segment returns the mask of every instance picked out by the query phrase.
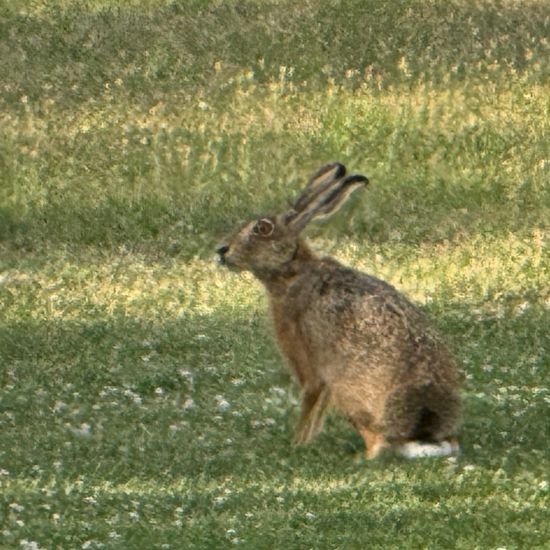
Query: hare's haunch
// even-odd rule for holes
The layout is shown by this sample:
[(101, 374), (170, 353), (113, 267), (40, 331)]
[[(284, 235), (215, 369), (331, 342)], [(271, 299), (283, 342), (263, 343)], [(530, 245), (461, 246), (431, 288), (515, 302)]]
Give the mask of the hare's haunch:
[(316, 257), (299, 234), (312, 219), (329, 216), (357, 189), (369, 183), (363, 175), (347, 175), (344, 165), (335, 163), (323, 167), (313, 175), (291, 209), (284, 213), (255, 220), (246, 225), (217, 250), (220, 263), (232, 269), (251, 271), (267, 289), (277, 341), (302, 390), (301, 413), (294, 440), (298, 444), (307, 443), (321, 430), (325, 412), (330, 402), (346, 415), (363, 437), (369, 459), (377, 456), (383, 449), (390, 448), (404, 456), (444, 456), (458, 452), (455, 436), (460, 416), (459, 384), (454, 360), (423, 314), (392, 286), (372, 276), (347, 268), (331, 258)]

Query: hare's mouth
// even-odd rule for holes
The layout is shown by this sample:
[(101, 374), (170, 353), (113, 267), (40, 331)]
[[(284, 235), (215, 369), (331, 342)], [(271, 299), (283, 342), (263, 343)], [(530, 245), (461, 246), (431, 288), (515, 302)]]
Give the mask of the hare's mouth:
[(223, 246), (216, 250), (216, 262), (219, 266), (223, 266), (227, 268), (232, 271), (240, 271), (240, 268), (232, 260), (232, 259), (227, 256), (227, 252), (229, 251), (229, 247)]

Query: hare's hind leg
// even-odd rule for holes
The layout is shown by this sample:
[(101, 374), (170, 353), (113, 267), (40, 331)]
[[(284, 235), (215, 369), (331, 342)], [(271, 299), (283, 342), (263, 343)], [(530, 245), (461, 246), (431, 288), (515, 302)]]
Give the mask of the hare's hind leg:
[(384, 450), (388, 448), (388, 444), (385, 437), (383, 433), (371, 431), (367, 428), (363, 427), (358, 427), (359, 432), (363, 438), (366, 448), (366, 456), (368, 460), (373, 459), (379, 456)]
[(403, 388), (392, 393), (386, 404), (385, 415), (386, 424), (390, 433), (392, 448), (395, 453), (407, 458), (432, 457), (442, 457), (456, 455), (459, 450), (459, 445), (453, 435), (456, 429), (460, 413), (460, 402), (459, 397), (450, 391), (429, 385), (419, 388)]
[(322, 430), (324, 416), (330, 400), (330, 391), (326, 385), (320, 385), (313, 388), (305, 388), (302, 397), (301, 410), (299, 422), (292, 442), (296, 445), (306, 444), (318, 434)]
[(373, 459), (379, 456), (385, 449), (389, 448), (389, 444), (383, 431), (379, 427), (372, 416), (369, 412), (356, 412), (348, 417), (363, 439), (365, 444), (365, 453), (368, 460)]

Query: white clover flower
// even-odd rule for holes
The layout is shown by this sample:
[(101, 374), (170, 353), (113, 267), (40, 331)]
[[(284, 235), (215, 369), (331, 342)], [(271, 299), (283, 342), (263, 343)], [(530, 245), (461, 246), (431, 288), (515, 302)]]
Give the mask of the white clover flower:
[(226, 411), (230, 408), (230, 404), (223, 396), (219, 395), (218, 394), (215, 398), (217, 402), (217, 406), (218, 410), (222, 411)]
[(78, 427), (76, 428), (71, 428), (71, 432), (75, 435), (77, 436), (86, 438), (91, 436), (91, 425), (85, 422)]
[(56, 401), (53, 407), (52, 406), (52, 411), (57, 414), (67, 407), (66, 403), (65, 403), (61, 401)]
[(183, 409), (185, 410), (189, 410), (195, 407), (195, 403), (193, 399), (189, 398), (187, 399), (186, 399), (182, 406)]

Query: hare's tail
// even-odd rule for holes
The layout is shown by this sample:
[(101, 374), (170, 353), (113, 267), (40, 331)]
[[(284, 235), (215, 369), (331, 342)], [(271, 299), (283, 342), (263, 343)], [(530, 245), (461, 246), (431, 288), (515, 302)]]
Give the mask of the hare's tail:
[(403, 457), (413, 459), (413, 458), (430, 457), (446, 457), (458, 454), (459, 450), (459, 445), (456, 439), (452, 438), (436, 443), (432, 443), (421, 441), (410, 441), (394, 446), (394, 452)]

